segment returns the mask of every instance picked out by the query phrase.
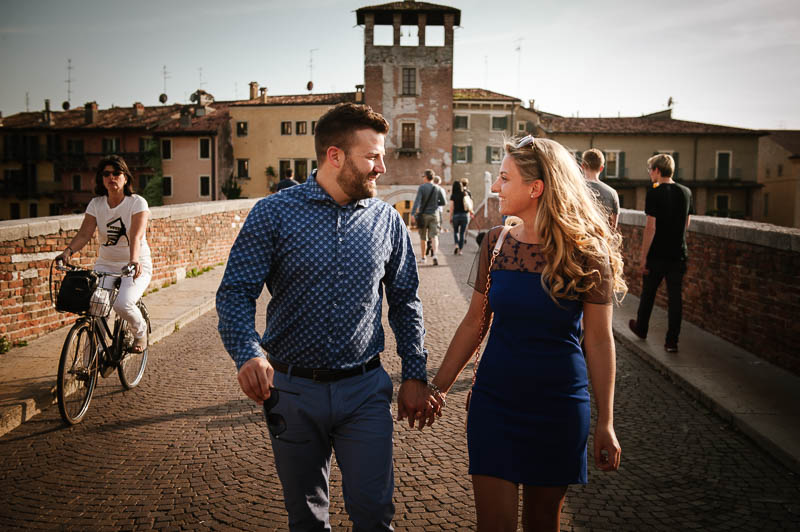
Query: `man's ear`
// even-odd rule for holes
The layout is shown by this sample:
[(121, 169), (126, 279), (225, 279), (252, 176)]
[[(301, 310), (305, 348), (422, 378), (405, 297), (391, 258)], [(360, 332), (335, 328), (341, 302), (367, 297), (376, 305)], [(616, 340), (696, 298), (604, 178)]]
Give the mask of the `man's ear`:
[(344, 163), (346, 157), (344, 151), (339, 148), (335, 146), (330, 146), (326, 151), (326, 159), (333, 167), (337, 168), (341, 168)]
[(536, 179), (538, 180), (533, 181), (532, 185), (531, 198), (539, 198), (543, 194), (544, 186), (544, 182), (540, 179)]

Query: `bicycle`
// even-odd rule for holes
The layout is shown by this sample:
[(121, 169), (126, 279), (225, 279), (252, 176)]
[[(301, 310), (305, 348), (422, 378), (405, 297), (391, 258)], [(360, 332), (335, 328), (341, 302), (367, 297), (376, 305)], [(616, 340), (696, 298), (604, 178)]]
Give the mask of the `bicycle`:
[[(65, 423), (73, 426), (81, 421), (87, 412), (99, 376), (108, 377), (116, 368), (120, 382), (125, 389), (132, 389), (140, 383), (147, 363), (151, 326), (148, 309), (142, 300), (136, 302), (147, 324), (147, 341), (145, 349), (141, 352), (132, 351), (134, 337), (127, 322), (116, 315), (112, 329), (109, 325), (108, 318), (118, 293), (122, 277), (133, 276), (133, 267), (124, 267), (120, 274), (96, 272), (64, 262), (53, 260), (50, 272), (50, 297), (54, 307), (60, 311), (58, 304), (62, 284), (53, 271), (68, 272), (73, 271), (86, 272), (87, 278), (96, 279), (95, 286), (91, 292), (87, 307), (77, 312), (80, 316), (67, 334), (60, 356), (57, 381), (57, 397), (60, 414)], [(106, 278), (113, 278), (110, 288), (106, 287)]]

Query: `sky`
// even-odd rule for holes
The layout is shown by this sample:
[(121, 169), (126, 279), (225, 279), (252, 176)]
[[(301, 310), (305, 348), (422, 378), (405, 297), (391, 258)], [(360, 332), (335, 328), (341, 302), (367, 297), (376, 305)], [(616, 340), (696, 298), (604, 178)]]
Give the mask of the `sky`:
[[(800, 129), (800, 0), (537, 0), (494, 2), (482, 0), (453, 0), (444, 4), (461, 9), (461, 26), (455, 29), (454, 88), (483, 88), (534, 102), (538, 109), (564, 116), (598, 117), (637, 116), (666, 109), (669, 98), (674, 99), (673, 118), (756, 129)], [(248, 98), (248, 83), (255, 80), (271, 94), (307, 94), (306, 83), (312, 80), (315, 93), (353, 91), (363, 80), (363, 28), (356, 25), (355, 9), (384, 2), (337, 0), (137, 0), (0, 0), (0, 111), (4, 115), (44, 109), (44, 98), (57, 110), (68, 97), (68, 77), (72, 108), (95, 100), (101, 108), (134, 104), (158, 105), (158, 96), (166, 91), (169, 103), (188, 103), (190, 94), (201, 87), (219, 100)]]

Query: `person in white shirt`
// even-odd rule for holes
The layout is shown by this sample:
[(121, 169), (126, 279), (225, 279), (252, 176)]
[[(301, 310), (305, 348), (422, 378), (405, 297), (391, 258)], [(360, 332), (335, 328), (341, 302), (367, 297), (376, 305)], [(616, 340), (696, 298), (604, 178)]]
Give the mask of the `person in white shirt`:
[(149, 213), (148, 204), (144, 198), (133, 193), (133, 177), (124, 159), (116, 154), (100, 160), (96, 174), (95, 196), (88, 204), (81, 227), (66, 249), (55, 259), (67, 262), (73, 254), (81, 249), (94, 237), (96, 228), (99, 232), (100, 247), (94, 269), (101, 272), (118, 273), (128, 264), (134, 268), (133, 277), (122, 277), (118, 295), (113, 308), (129, 324), (134, 336), (134, 343), (130, 351), (141, 353), (147, 348), (147, 325), (136, 303), (142, 296), (152, 277), (152, 263), (150, 249), (146, 240), (146, 230)]

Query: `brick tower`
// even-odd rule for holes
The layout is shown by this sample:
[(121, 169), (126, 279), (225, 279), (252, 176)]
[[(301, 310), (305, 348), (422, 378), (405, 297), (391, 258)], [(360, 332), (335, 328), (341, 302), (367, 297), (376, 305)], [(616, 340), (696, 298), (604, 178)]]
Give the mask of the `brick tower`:
[[(380, 196), (402, 209), (399, 202), (415, 192), (424, 170), (429, 168), (442, 177), (444, 185), (451, 182), (452, 114), (453, 93), (452, 88), (454, 26), (460, 25), (460, 9), (428, 3), (404, 1), (364, 7), (357, 10), (357, 25), (364, 25), (364, 101), (388, 120), (391, 129), (386, 139), (386, 153), (387, 174), (380, 179)], [(394, 29), (391, 44), (375, 44), (375, 26), (390, 26)], [(426, 30), (434, 26), (444, 27), (443, 43), (441, 37), (441, 28), (437, 28), (438, 42), (426, 42)]]

